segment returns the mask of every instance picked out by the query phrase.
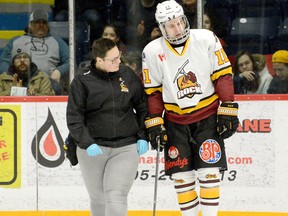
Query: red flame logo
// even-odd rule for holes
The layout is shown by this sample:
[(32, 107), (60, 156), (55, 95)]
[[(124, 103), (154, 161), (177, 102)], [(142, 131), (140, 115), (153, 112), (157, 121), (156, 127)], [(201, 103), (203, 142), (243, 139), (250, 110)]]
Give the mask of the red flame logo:
[(56, 167), (62, 164), (65, 158), (64, 153), (64, 151), (62, 147), (64, 143), (58, 128), (49, 108), (48, 109), (48, 115), (46, 120), (39, 130), (37, 132), (33, 139), (31, 147), (32, 154), (36, 161), (43, 166), (48, 167), (52, 167), (50, 168)]

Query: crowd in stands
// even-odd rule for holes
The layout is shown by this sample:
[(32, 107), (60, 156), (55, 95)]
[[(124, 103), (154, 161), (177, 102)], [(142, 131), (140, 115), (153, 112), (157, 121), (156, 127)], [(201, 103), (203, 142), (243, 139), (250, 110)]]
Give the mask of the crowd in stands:
[[(113, 39), (118, 45), (119, 49), (122, 53), (122, 63), (131, 67), (138, 74), (140, 74), (141, 68), (139, 64), (141, 61), (141, 53), (145, 45), (158, 37), (162, 36), (155, 19), (156, 5), (164, 0), (119, 0), (109, 1), (105, 0), (89, 1), (83, 1), (75, 1), (75, 20), (88, 23), (90, 29), (89, 33), (90, 45), (92, 45), (93, 41), (101, 37)], [(235, 93), (238, 94), (254, 94), (277, 93), (274, 88), (270, 89), (269, 85), (275, 85), (275, 79), (285, 79), (280, 74), (278, 66), (274, 69), (274, 64), (276, 60), (272, 58), (273, 68), (267, 68), (267, 63), (264, 56), (268, 53), (254, 52), (255, 45), (251, 42), (249, 47), (239, 46), (231, 52), (232, 41), (230, 39), (233, 22), (237, 17), (246, 16), (257, 16), (259, 11), (264, 7), (256, 7), (256, 2), (265, 2), (265, 6), (270, 7), (271, 0), (259, 1), (254, 1), (254, 5), (257, 10), (253, 15), (247, 12), (246, 4), (248, 4), (246, 0), (237, 1), (227, 0), (206, 0), (203, 9), (203, 28), (213, 31), (220, 41), (227, 54), (233, 56), (232, 66), (233, 64)], [(9, 68), (13, 63), (12, 59), (16, 53), (27, 53), (39, 70), (45, 73), (49, 79), (55, 95), (64, 95), (68, 94), (69, 88), (69, 48), (67, 42), (60, 37), (54, 36), (49, 33), (49, 24), (47, 11), (37, 10), (30, 14), (30, 19), (27, 28), (27, 32), (23, 35), (12, 38), (4, 49), (0, 57), (0, 74), (5, 72), (9, 74)], [(182, 5), (189, 22), (191, 28), (197, 28), (197, 0), (175, 0)], [(55, 4), (52, 7), (52, 21), (68, 21), (68, 0), (63, 1), (55, 0)], [(261, 14), (265, 16), (274, 16), (278, 15), (282, 19), (280, 29), (288, 18), (288, 2), (285, 0), (278, 0), (276, 5), (273, 5), (274, 10), (281, 8), (281, 13), (267, 12)], [(77, 72), (84, 71), (93, 59), (91, 49), (89, 49), (77, 59)], [(270, 50), (269, 55), (276, 54), (278, 50), (282, 50), (281, 53), (284, 57), (279, 59), (284, 59), (283, 66), (287, 68), (287, 53), (288, 45), (284, 46), (279, 45)], [(281, 39), (275, 38), (270, 38), (278, 42)], [(288, 93), (282, 88), (281, 92)], [(279, 30), (279, 34), (284, 31)]]
[(247, 51), (242, 50), (237, 53), (235, 57), (235, 61), (233, 66), (234, 78), (234, 90), (235, 94), (266, 94), (272, 79), (272, 75), (269, 72), (266, 65), (266, 61), (264, 56), (260, 54), (251, 54)]
[(53, 36), (49, 33), (48, 16), (47, 12), (40, 10), (36, 10), (31, 13), (29, 21), (28, 30), (24, 35), (15, 37), (10, 40), (4, 49), (0, 58), (0, 73), (8, 72), (9, 68), (13, 63), (12, 61), (15, 54), (18, 53), (28, 53), (31, 59), (36, 66), (47, 75), (51, 82), (52, 87), (57, 95), (61, 94), (61, 87), (60, 83), (61, 77), (69, 72), (69, 48), (66, 42), (62, 38)]
[(50, 81), (48, 77), (44, 71), (39, 70), (36, 64), (32, 62), (30, 55), (24, 52), (20, 51), (18, 53), (14, 53), (12, 59), (12, 63), (6, 72), (0, 74), (0, 95), (3, 96), (52, 96), (56, 94), (53, 89)]

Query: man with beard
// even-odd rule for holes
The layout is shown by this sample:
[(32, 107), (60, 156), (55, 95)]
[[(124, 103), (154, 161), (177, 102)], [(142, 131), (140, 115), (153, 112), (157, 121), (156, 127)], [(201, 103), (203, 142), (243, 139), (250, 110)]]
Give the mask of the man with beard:
[(27, 53), (21, 52), (15, 54), (12, 59), (12, 64), (9, 68), (7, 72), (0, 74), (0, 96), (10, 96), (12, 87), (26, 87), (27, 91), (24, 95), (33, 96), (40, 96), (44, 95), (51, 96), (55, 95), (55, 94), (52, 88), (51, 83), (48, 76), (44, 72), (39, 70), (36, 64), (31, 61), (31, 57)]
[(12, 64), (11, 60), (13, 56), (13, 53), (20, 52), (24, 52), (29, 54), (33, 60), (34, 63), (38, 66), (41, 71), (45, 72), (48, 76), (59, 84), (61, 77), (69, 73), (69, 48), (65, 41), (61, 37), (50, 35), (50, 29), (48, 21), (48, 13), (43, 10), (36, 10), (31, 13), (29, 20), (29, 23), (27, 31), (24, 35), (14, 37), (9, 40), (0, 57), (0, 73), (6, 72), (10, 64)]

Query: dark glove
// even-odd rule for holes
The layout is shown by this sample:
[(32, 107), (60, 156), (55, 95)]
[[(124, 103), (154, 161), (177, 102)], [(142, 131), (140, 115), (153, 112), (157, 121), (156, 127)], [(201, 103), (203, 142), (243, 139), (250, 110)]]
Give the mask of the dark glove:
[(70, 162), (71, 166), (74, 166), (78, 164), (78, 159), (76, 153), (77, 146), (76, 145), (73, 139), (69, 133), (67, 137), (63, 146), (66, 156)]
[(218, 123), (217, 130), (220, 136), (224, 139), (228, 138), (233, 135), (236, 131), (238, 127), (239, 123), (238, 114), (238, 103), (222, 103), (218, 109), (217, 116), (218, 114)]
[(158, 141), (159, 143), (159, 150), (162, 151), (164, 147), (164, 146), (167, 142), (168, 138), (167, 137), (167, 133), (165, 128), (163, 124), (164, 124), (164, 122), (163, 118), (159, 117), (148, 117), (146, 121), (145, 122), (145, 126), (146, 126), (149, 137), (150, 142), (152, 147), (157, 150), (158, 148)]

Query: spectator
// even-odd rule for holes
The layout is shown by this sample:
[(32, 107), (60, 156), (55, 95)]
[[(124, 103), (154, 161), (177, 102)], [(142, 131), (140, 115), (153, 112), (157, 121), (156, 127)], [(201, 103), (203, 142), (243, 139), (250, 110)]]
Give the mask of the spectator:
[(147, 44), (151, 41), (158, 38), (162, 36), (161, 29), (160, 31), (159, 27), (155, 27), (155, 29), (154, 27), (150, 35), (150, 39)]
[(53, 90), (49, 79), (45, 73), (37, 68), (37, 65), (32, 62), (30, 57), (27, 53), (21, 52), (15, 54), (12, 59), (12, 63), (9, 68), (7, 72), (0, 74), (0, 96), (10, 96), (12, 87), (26, 87), (28, 91), (24, 93), (24, 95), (33, 96), (39, 96), (44, 95), (51, 96), (55, 94)]
[[(112, 40), (116, 43), (119, 50), (124, 54), (129, 50), (128, 46), (122, 42), (118, 28), (114, 25), (112, 24), (108, 24), (104, 26), (101, 37), (103, 38), (107, 38)], [(84, 61), (79, 64), (78, 70), (81, 71), (86, 71), (88, 67), (89, 65), (90, 67), (90, 63), (93, 58), (92, 52), (90, 51), (86, 56), (84, 59)]]
[(73, 80), (70, 87), (67, 108), (67, 124), (71, 135), (77, 145), (77, 156), (81, 171), (90, 199), (91, 216), (127, 216), (127, 196), (135, 178), (139, 162), (139, 155), (144, 154), (148, 149), (148, 145), (144, 121), (147, 114), (147, 101), (142, 83), (130, 68), (124, 65), (120, 65), (121, 52), (114, 41), (105, 38), (101, 38), (94, 41), (92, 48), (94, 58), (89, 68), (89, 72), (82, 74), (78, 74)]
[(138, 76), (141, 80), (142, 81), (143, 81), (142, 68), (142, 56), (141, 52), (137, 51), (132, 51), (125, 53), (121, 58), (121, 62), (132, 69)]
[(190, 28), (195, 29), (197, 28), (197, 0), (182, 0), (182, 4), (181, 4), (183, 8), (185, 14), (188, 20), (190, 27)]
[(254, 92), (256, 91), (259, 85), (258, 82), (258, 77), (256, 72), (255, 74), (256, 68), (256, 64), (255, 66), (254, 60), (251, 54), (247, 51), (241, 50), (236, 54), (233, 67), (234, 79), (234, 93), (237, 94), (245, 94), (249, 93)]
[(127, 33), (128, 38), (127, 40), (128, 44), (134, 47), (138, 50), (142, 51), (144, 47), (147, 43), (151, 41), (151, 34), (153, 30), (153, 29), (158, 28), (155, 18), (156, 5), (160, 2), (163, 2), (160, 0), (137, 0), (133, 5), (135, 15), (130, 17), (134, 20), (128, 21), (131, 26), (127, 29), (129, 29)]
[(30, 14), (30, 21), (28, 31), (26, 34), (12, 38), (4, 49), (2, 54), (0, 58), (0, 73), (7, 71), (12, 59), (12, 53), (21, 52), (28, 53), (31, 57), (33, 62), (38, 66), (41, 71), (43, 71), (50, 77), (58, 83), (60, 83), (61, 76), (69, 72), (69, 48), (65, 41), (59, 37), (54, 37), (49, 33), (48, 16), (47, 12), (40, 10), (36, 10)]
[(256, 65), (256, 70), (258, 74), (259, 78), (259, 86), (255, 93), (256, 94), (267, 94), (267, 91), (271, 82), (273, 78), (273, 77), (270, 73), (267, 66), (265, 56), (261, 54), (252, 54), (254, 61)]
[(225, 0), (206, 0), (204, 7), (204, 13), (205, 13), (210, 17), (211, 21), (213, 24), (213, 32), (218, 36), (216, 37), (222, 38), (224, 41), (228, 35), (229, 31), (229, 27), (231, 22), (230, 15), (231, 7), (229, 1)]
[[(161, 30), (160, 30), (158, 26), (156, 27), (154, 27), (151, 32), (149, 37), (147, 37), (143, 35), (137, 35), (139, 36), (138, 41), (138, 45), (135, 47), (137, 47), (139, 51), (140, 50), (142, 51), (145, 46), (150, 42), (153, 40), (158, 38), (162, 36)], [(144, 22), (142, 22), (138, 25), (138, 29), (141, 28), (145, 29), (144, 24)], [(143, 27), (140, 27), (141, 26)]]
[(215, 33), (219, 39), (224, 49), (225, 49), (226, 45), (226, 44), (223, 38), (219, 37), (217, 32), (220, 32), (221, 27), (223, 27), (222, 22), (219, 20), (217, 15), (211, 11), (205, 11), (203, 15), (203, 28), (211, 31)]
[[(248, 51), (241, 50), (236, 54), (233, 68), (234, 76), (234, 90), (235, 94), (266, 94), (270, 83), (272, 79), (272, 77), (268, 70), (266, 66), (265, 57), (259, 54), (255, 55), (250, 54)], [(254, 61), (256, 57), (257, 61)]]
[(112, 40), (116, 43), (119, 50), (124, 54), (126, 52), (127, 52), (128, 47), (125, 45), (121, 39), (120, 33), (118, 28), (114, 25), (113, 24), (109, 24), (105, 26), (104, 27), (101, 37), (103, 38), (107, 38)]
[(277, 50), (272, 56), (272, 62), (273, 68), (276, 73), (276, 75), (271, 82), (269, 88), (267, 92), (269, 94), (287, 94), (288, 92), (288, 51), (286, 50)]
[[(217, 36), (218, 37), (222, 39), (222, 41), (225, 40), (228, 35), (228, 29), (229, 17), (228, 17), (230, 9), (229, 6), (229, 2), (225, 0), (218, 0), (216, 1), (206, 1), (204, 5), (204, 14), (210, 19), (211, 27), (209, 30), (213, 31)], [(184, 11), (184, 12), (188, 19), (190, 26), (190, 28), (194, 29), (197, 28), (197, 0), (182, 0), (182, 4)], [(206, 30), (205, 25), (205, 17), (203, 17), (203, 26)]]
[(204, 13), (203, 16), (203, 28), (208, 30), (213, 31), (213, 26), (212, 21), (210, 17), (207, 13)]

